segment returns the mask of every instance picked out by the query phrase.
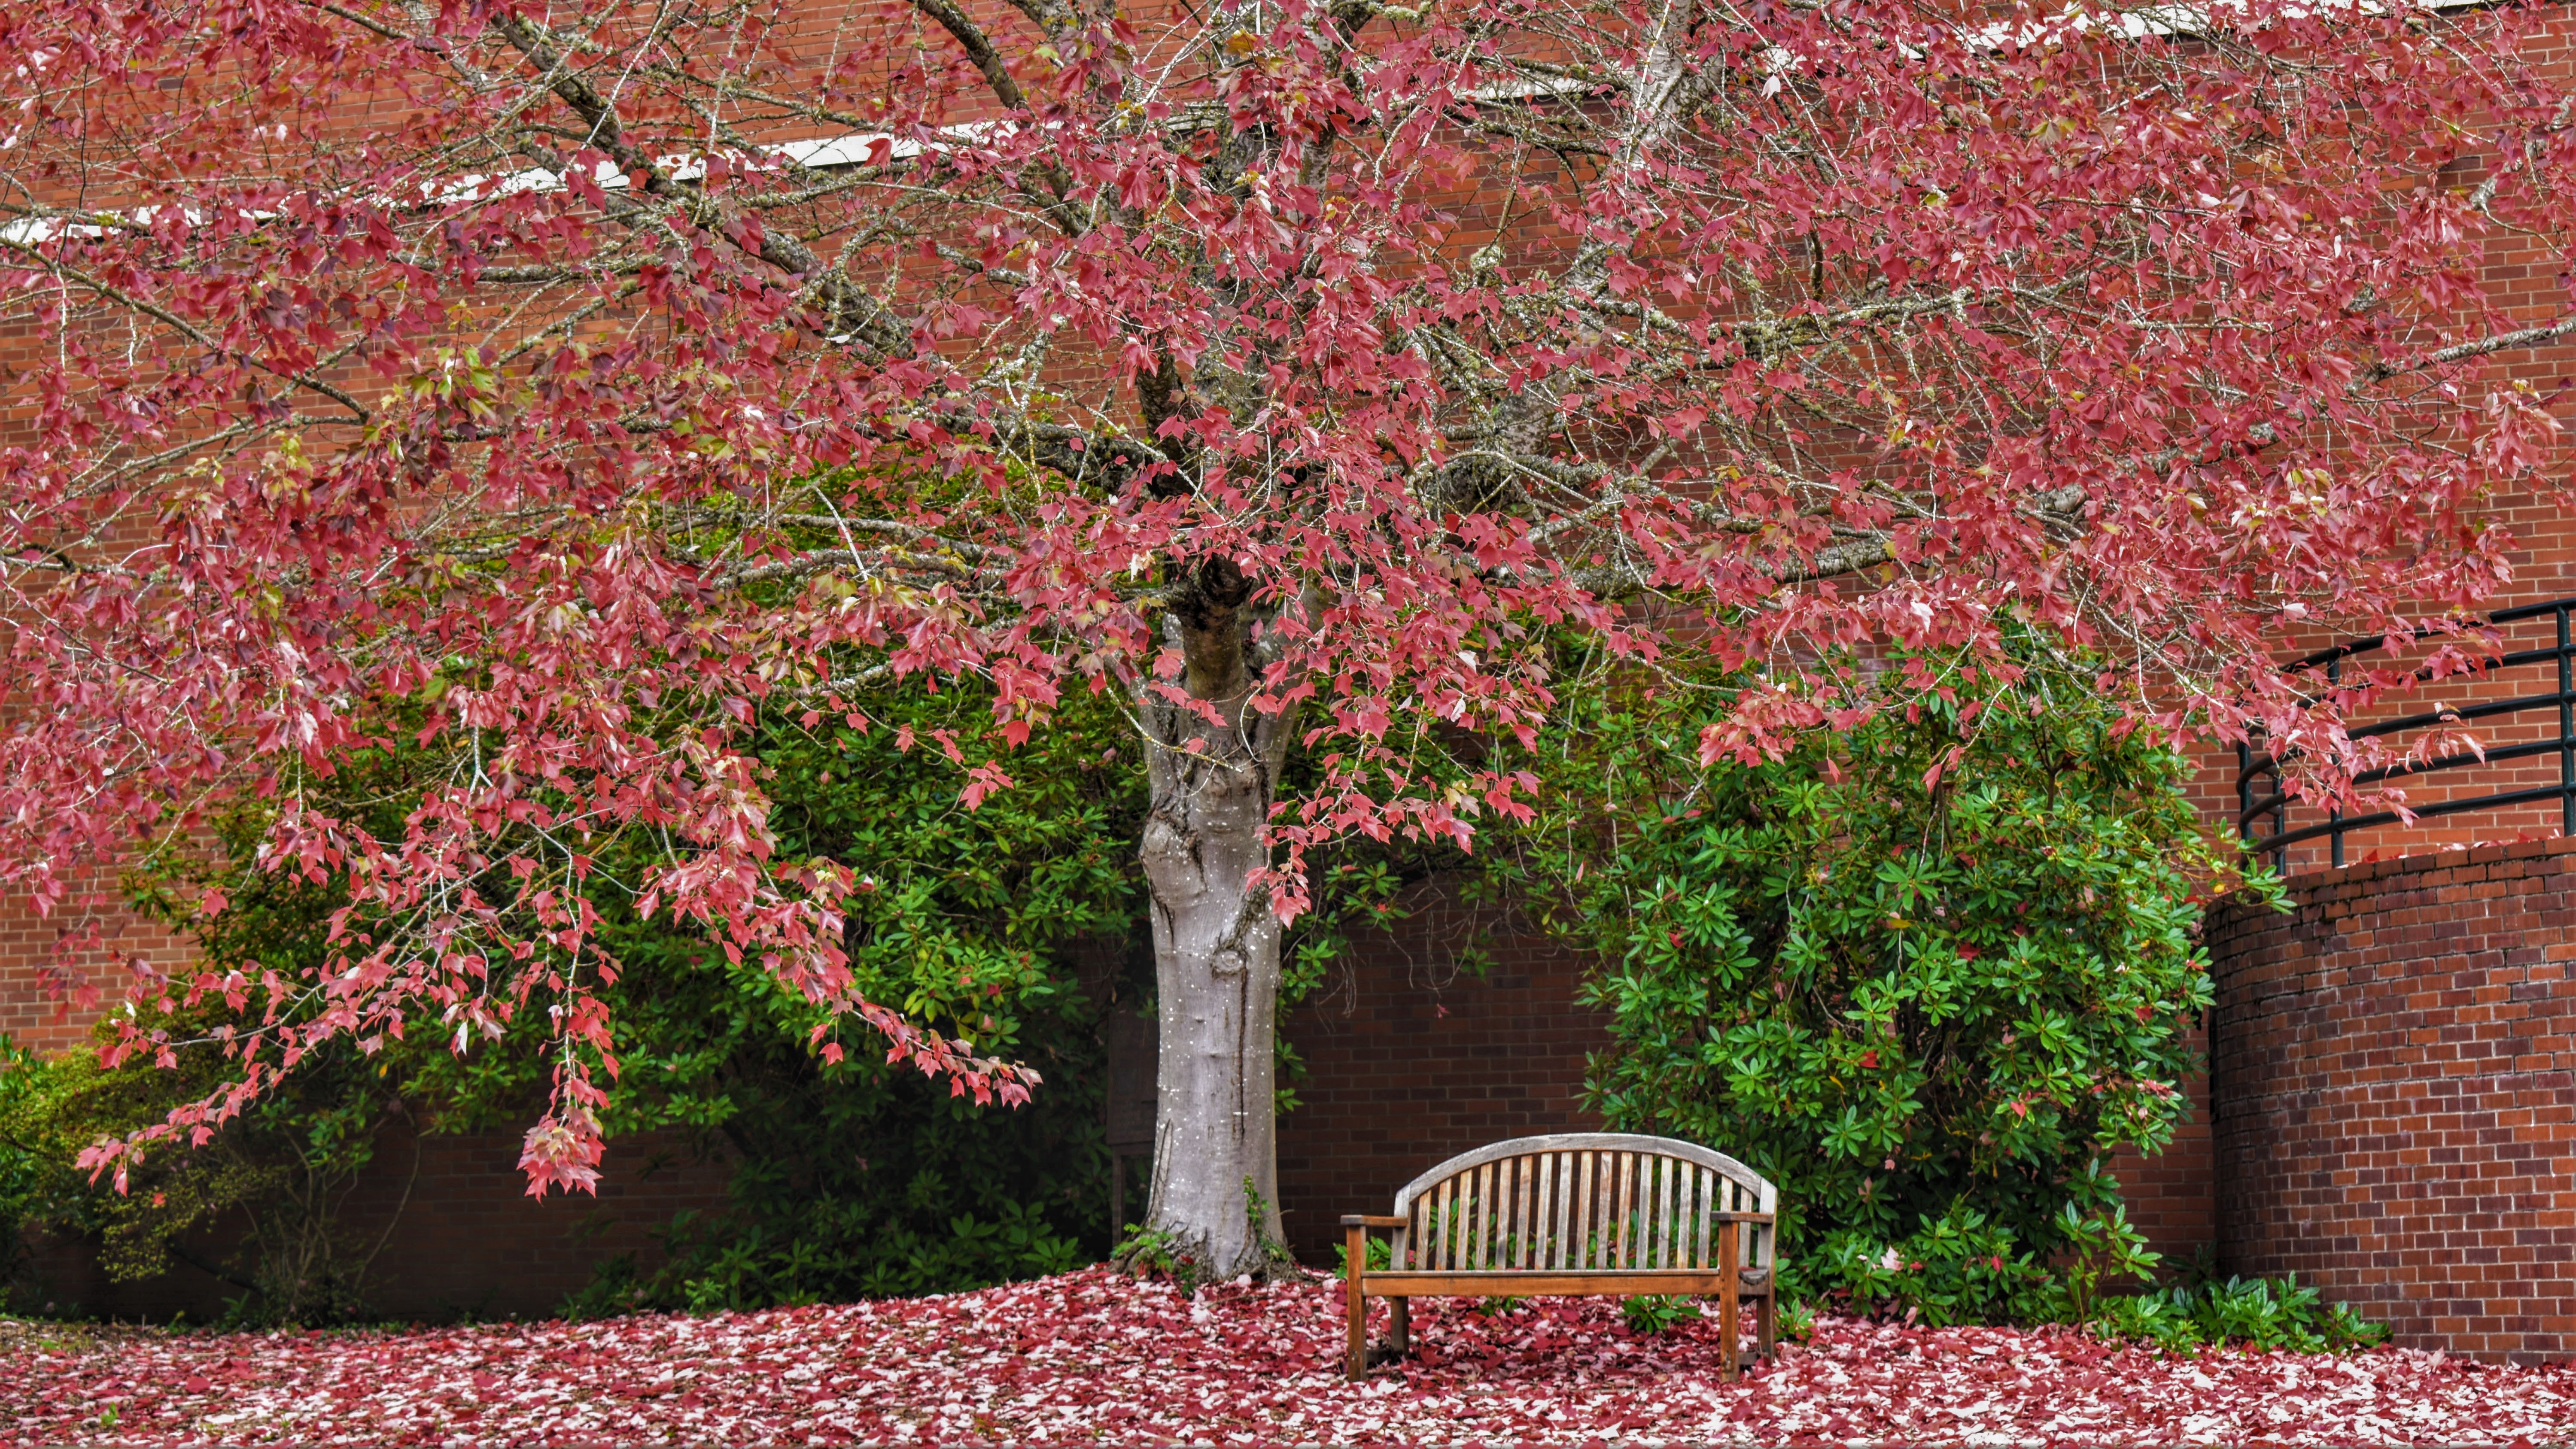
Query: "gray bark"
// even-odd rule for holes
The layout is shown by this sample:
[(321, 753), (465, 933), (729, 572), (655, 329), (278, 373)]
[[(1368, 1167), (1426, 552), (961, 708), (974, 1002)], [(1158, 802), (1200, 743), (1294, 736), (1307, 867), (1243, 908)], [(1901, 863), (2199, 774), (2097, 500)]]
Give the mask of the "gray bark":
[[(1248, 877), (1267, 862), (1261, 837), (1293, 724), (1292, 714), (1264, 715), (1249, 706), (1257, 675), (1248, 585), (1229, 564), (1203, 564), (1166, 619), (1187, 666), (1182, 681), (1192, 697), (1215, 706), (1216, 722), (1147, 691), (1139, 697), (1149, 736), (1149, 809), (1141, 844), (1156, 952), (1159, 1024), (1156, 1136), (1146, 1226), (1204, 1279), (1274, 1271), (1266, 1244), (1277, 1242), (1274, 1087), (1274, 1038), (1282, 932), (1266, 893), (1248, 888)], [(1246, 1191), (1248, 1182), (1266, 1206), (1256, 1231)]]

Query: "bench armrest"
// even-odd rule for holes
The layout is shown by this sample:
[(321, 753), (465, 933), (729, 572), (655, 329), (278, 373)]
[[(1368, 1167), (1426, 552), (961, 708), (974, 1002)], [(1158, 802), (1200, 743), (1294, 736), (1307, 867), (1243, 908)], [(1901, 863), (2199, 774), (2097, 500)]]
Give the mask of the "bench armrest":
[(1772, 1224), (1775, 1220), (1775, 1214), (1747, 1212), (1712, 1212), (1709, 1216), (1710, 1221), (1720, 1223)]
[(1401, 1216), (1355, 1214), (1342, 1216), (1339, 1223), (1346, 1228), (1353, 1227), (1391, 1229), (1409, 1227), (1409, 1219)]

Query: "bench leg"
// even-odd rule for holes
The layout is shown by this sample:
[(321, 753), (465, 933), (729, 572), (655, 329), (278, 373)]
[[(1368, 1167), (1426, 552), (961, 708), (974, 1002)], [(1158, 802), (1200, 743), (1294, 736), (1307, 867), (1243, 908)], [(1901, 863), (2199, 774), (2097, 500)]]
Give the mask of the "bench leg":
[(1367, 1240), (1365, 1227), (1354, 1226), (1346, 1229), (1346, 1252), (1347, 1378), (1353, 1381), (1364, 1379), (1366, 1372), (1366, 1322), (1364, 1280), (1367, 1258)]
[(1409, 1298), (1396, 1297), (1388, 1300), (1391, 1314), (1391, 1331), (1389, 1347), (1393, 1355), (1402, 1356), (1409, 1352)]
[(1724, 1267), (1719, 1294), (1719, 1325), (1722, 1345), (1721, 1372), (1723, 1380), (1731, 1382), (1739, 1377), (1738, 1351), (1741, 1322), (1740, 1304), (1741, 1294), (1738, 1224), (1730, 1221), (1719, 1224), (1717, 1262)]
[(1761, 1299), (1758, 1309), (1758, 1331), (1761, 1356), (1767, 1361), (1776, 1359), (1778, 1314), (1776, 1272), (1774, 1281)]

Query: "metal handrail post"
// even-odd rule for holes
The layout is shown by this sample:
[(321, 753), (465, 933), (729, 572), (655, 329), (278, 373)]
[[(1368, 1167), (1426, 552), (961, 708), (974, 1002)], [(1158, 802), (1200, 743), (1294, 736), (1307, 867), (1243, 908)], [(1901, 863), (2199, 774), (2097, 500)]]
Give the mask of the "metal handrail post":
[[(2273, 839), (2278, 840), (2287, 834), (2287, 797), (2284, 785), (2284, 775), (2280, 759), (2276, 755), (2269, 769), (2272, 795), (2276, 802), (2272, 812), (2274, 822)], [(2275, 845), (2273, 852), (2275, 874), (2286, 876), (2287, 843)]]
[(2237, 791), (2239, 808), (2238, 817), (2241, 841), (2250, 842), (2254, 834), (2251, 812), (2253, 803), (2250, 770), (2250, 751), (2247, 743), (2241, 741), (2235, 746), (2238, 758)]
[[(2344, 829), (2339, 804), (2330, 804), (2328, 808), (2329, 819), (2330, 867), (2340, 869), (2345, 865)], [(2328, 661), (2327, 674), (2330, 691), (2339, 687), (2342, 657), (2338, 656)]]
[(2576, 700), (2571, 700), (2570, 603), (2562, 600), (2555, 611), (2557, 655), (2562, 821), (2562, 836), (2576, 836)]

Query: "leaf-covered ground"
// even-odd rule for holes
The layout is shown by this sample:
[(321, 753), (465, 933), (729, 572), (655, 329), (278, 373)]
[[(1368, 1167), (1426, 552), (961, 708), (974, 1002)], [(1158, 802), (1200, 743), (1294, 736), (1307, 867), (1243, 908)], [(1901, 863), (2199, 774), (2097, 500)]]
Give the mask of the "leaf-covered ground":
[(9, 1442), (758, 1442), (1184, 1440), (1290, 1442), (1663, 1440), (1780, 1443), (2469, 1443), (2557, 1442), (2576, 1437), (2576, 1369), (2506, 1369), (2396, 1349), (2349, 1357), (2232, 1353), (2176, 1358), (2056, 1331), (1932, 1330), (1829, 1319), (1779, 1364), (1732, 1385), (1719, 1381), (1714, 1325), (1689, 1324), (1660, 1339), (1630, 1337), (1609, 1300), (1536, 1300), (1488, 1319), (1461, 1303), (1418, 1303), (1419, 1360), (1354, 1386), (1339, 1377), (1339, 1292), (1332, 1284), (1218, 1285), (1191, 1297), (1095, 1271), (945, 1297), (726, 1315), (309, 1335), (105, 1333), (79, 1338), (39, 1324), (0, 1333), (0, 1433)]

